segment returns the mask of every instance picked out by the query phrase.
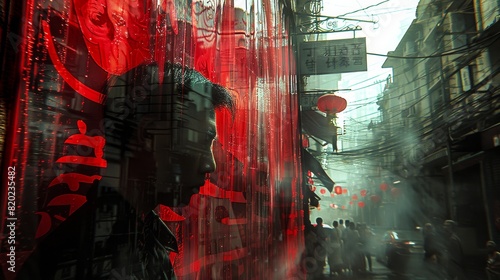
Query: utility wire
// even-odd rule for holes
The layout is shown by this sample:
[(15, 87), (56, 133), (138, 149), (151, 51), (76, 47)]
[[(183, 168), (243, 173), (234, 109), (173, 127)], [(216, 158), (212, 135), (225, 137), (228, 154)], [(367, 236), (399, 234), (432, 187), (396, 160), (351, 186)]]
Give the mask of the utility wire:
[(341, 17), (352, 14), (362, 11), (365, 11), (370, 8), (378, 6), (387, 2), (389, 2), (389, 0), (385, 0), (385, 1), (380, 2), (376, 4), (371, 5), (364, 8), (349, 12), (338, 16), (339, 17)]
[[(442, 53), (428, 56), (414, 57), (407, 57), (375, 54), (372, 55), (378, 55), (386, 57), (400, 58), (405, 59), (423, 59), (417, 63), (421, 63), (425, 61), (424, 59), (436, 57), (442, 57), (446, 55), (451, 55), (465, 53), (461, 57), (453, 59), (455, 61), (465, 56), (469, 56), (472, 52), (478, 50), (471, 50), (471, 46), (474, 47), (479, 46), (479, 50), (489, 46), (498, 40), (497, 33), (491, 37), (496, 38), (486, 46), (480, 46), (492, 38), (490, 37), (484, 38), (483, 40), (474, 42), (470, 44), (460, 47), (454, 50), (450, 50)], [(414, 102), (413, 106), (420, 103), (424, 99), (429, 97), (430, 93), (420, 98)], [(426, 82), (428, 83), (422, 85), (417, 89), (410, 92), (404, 92), (407, 94), (415, 91), (421, 88), (429, 86), (430, 82)], [(366, 156), (366, 149), (359, 149), (363, 156)], [(417, 78), (421, 79), (426, 77), (430, 75), (430, 72), (425, 75), (421, 75)], [(389, 152), (395, 145), (399, 145), (400, 143), (394, 141), (392, 147), (389, 147)], [(385, 146), (383, 150), (381, 149), (378, 150), (383, 152), (388, 150), (388, 146)], [(351, 150), (349, 153), (351, 154), (357, 150)], [(397, 76), (406, 74), (403, 72), (397, 75)], [(440, 107), (447, 107), (445, 103)], [(461, 99), (467, 98), (466, 96), (462, 96)], [(441, 80), (440, 77), (436, 77), (437, 80)], [(427, 130), (423, 126), (422, 130)], [(443, 37), (448, 34), (442, 34)], [(392, 98), (401, 98), (399, 96)], [(376, 152), (377, 150), (372, 150), (372, 152)], [(361, 88), (353, 90), (359, 90), (363, 88)], [(452, 101), (457, 101), (457, 98)], [(349, 154), (344, 152), (340, 153)], [(423, 135), (424, 137), (429, 135)], [(396, 76), (394, 78), (396, 81)], [(436, 113), (440, 114), (439, 112)]]

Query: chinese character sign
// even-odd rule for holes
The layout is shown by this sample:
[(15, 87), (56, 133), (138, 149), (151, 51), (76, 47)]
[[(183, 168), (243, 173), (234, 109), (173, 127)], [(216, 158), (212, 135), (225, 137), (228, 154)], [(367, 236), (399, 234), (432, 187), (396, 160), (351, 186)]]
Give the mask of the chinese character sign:
[(331, 40), (325, 41), (305, 42), (300, 45), (300, 51), (299, 55), (300, 63), (300, 74), (305, 75), (331, 74), (363, 71), (367, 71), (366, 46), (366, 38), (354, 38), (352, 39)]

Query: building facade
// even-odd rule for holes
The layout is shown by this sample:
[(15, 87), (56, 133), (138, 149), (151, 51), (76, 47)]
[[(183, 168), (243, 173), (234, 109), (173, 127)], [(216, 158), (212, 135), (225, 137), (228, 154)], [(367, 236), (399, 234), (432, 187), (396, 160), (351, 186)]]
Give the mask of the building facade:
[(394, 51), (388, 53), (384, 66), (393, 68), (393, 76), (378, 102), (383, 116), (382, 121), (376, 125), (375, 131), (379, 132), (385, 144), (394, 146), (383, 157), (382, 163), (385, 168), (403, 179), (406, 183), (404, 191), (412, 195), (412, 201), (420, 207), (403, 218), (421, 225), (426, 222), (439, 223), (446, 219), (452, 219), (458, 222), (461, 235), (466, 242), (464, 250), (469, 254), (476, 255), (488, 239), (498, 240), (500, 236), (499, 211), (499, 148), (498, 139), (500, 115), (499, 106), (500, 84), (498, 52), (494, 51), (498, 47), (499, 11), (499, 1), (422, 1), (418, 5), (415, 19)]

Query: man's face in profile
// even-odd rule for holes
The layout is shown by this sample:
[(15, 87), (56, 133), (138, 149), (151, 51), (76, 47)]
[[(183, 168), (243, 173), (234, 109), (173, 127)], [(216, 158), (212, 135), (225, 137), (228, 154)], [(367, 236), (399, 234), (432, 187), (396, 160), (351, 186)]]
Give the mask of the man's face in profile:
[[(209, 81), (196, 71), (173, 64), (167, 63), (162, 71), (157, 65), (141, 66), (114, 80), (108, 91), (108, 116), (122, 120), (114, 132), (107, 138), (119, 138), (121, 142), (121, 170), (125, 170), (128, 182), (125, 193), (131, 193), (128, 189), (135, 188), (144, 193), (149, 193), (147, 204), (161, 204), (169, 206), (178, 206), (188, 204), (192, 195), (198, 193), (200, 187), (204, 185), (209, 173), (214, 172), (216, 167), (211, 147), (216, 137), (215, 109), (224, 107), (233, 110), (233, 101), (227, 90)], [(131, 181), (137, 182), (135, 187), (130, 185)], [(159, 74), (163, 73), (163, 80)]]
[(175, 170), (170, 178), (178, 187), (180, 202), (184, 204), (188, 203), (191, 196), (199, 192), (199, 188), (204, 185), (210, 173), (214, 172), (216, 167), (212, 151), (213, 142), (216, 138), (215, 112), (210, 98), (206, 94), (210, 92), (196, 90), (194, 91), (190, 90), (185, 96), (189, 101), (185, 102), (187, 105), (179, 115), (183, 120), (177, 129), (180, 135), (180, 139), (173, 147), (169, 157), (173, 160), (169, 163), (159, 167), (161, 173), (163, 168), (168, 169), (172, 168)]

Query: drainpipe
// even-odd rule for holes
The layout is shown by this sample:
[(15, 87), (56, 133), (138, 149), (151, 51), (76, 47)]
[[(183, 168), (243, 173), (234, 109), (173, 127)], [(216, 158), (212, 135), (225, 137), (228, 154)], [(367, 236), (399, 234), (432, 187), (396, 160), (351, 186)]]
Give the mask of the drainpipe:
[(474, 5), (476, 20), (477, 23), (476, 26), (478, 32), (484, 31), (483, 30), (482, 14), (481, 9), (481, 0), (474, 0)]
[(457, 196), (456, 191), (454, 187), (454, 178), (453, 163), (451, 146), (450, 131), (448, 130), (446, 142), (447, 159), (448, 167), (448, 180), (449, 180), (447, 193), (447, 197), (448, 197), (446, 201), (448, 213), (452, 219), (456, 221), (457, 217), (456, 216), (456, 205), (452, 204), (452, 201), (454, 201), (456, 194)]
[[(451, 145), (452, 145), (451, 133), (448, 124), (446, 124), (447, 128), (446, 139), (446, 149), (448, 168), (448, 184), (446, 194), (447, 194), (446, 205), (447, 213), (451, 219), (456, 220), (456, 206), (451, 202), (455, 200), (456, 192), (454, 185), (454, 179), (453, 162)], [(439, 58), (440, 68), (441, 91), (446, 107), (448, 107), (450, 103), (450, 96), (447, 96), (446, 87), (445, 83), (448, 81), (445, 77), (443, 70), (443, 64), (442, 57)], [(442, 39), (439, 47), (443, 53), (445, 50), (444, 46), (444, 42)]]

